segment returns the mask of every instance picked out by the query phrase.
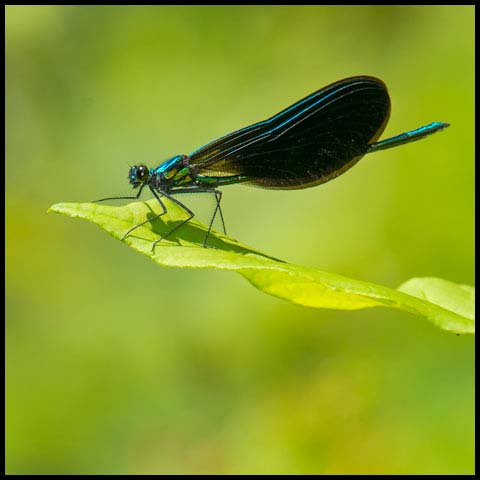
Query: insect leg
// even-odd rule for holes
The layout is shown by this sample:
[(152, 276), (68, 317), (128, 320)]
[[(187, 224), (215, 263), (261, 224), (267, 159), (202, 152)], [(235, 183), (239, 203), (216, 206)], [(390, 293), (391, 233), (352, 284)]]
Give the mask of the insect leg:
[[(212, 216), (207, 233), (204, 240), (203, 245), (205, 247), (213, 225), (217, 212), (219, 212), (222, 224), (222, 226), (225, 236), (226, 232), (224, 220), (220, 204), (222, 197), (222, 192), (218, 190), (212, 190), (209, 192), (214, 193), (217, 204), (213, 215)], [(203, 191), (202, 191), (198, 193), (203, 193)], [(209, 191), (205, 191), (206, 194)]]
[(137, 195), (133, 196), (129, 196), (111, 197), (95, 200), (91, 203), (97, 203), (110, 200), (130, 199), (138, 199), (140, 196), (145, 185), (146, 184), (142, 184), (139, 188)]
[(219, 212), (221, 220), (224, 233), (226, 236), (226, 231), (223, 214), (222, 212), (220, 203), (222, 198), (222, 191), (214, 189), (196, 188), (185, 188), (172, 191), (171, 194), (194, 193), (214, 193), (216, 201), (216, 205), (215, 210), (210, 221), (208, 230), (203, 243), (203, 246), (206, 247), (207, 241), (209, 236), (215, 219), (218, 211)]
[(158, 201), (163, 211), (159, 214), (140, 223), (140, 224), (136, 225), (128, 230), (123, 236), (121, 240), (123, 240), (133, 231), (139, 227), (147, 223), (150, 223), (154, 221), (166, 213), (167, 213), (167, 210), (164, 204), (156, 192), (151, 186), (150, 189), (152, 193)]
[[(185, 210), (189, 215), (189, 217), (174, 227), (168, 232), (160, 237), (159, 239), (154, 242), (153, 243), (152, 248), (152, 252), (154, 251), (157, 244), (161, 241), (169, 236), (176, 230), (182, 226), (187, 223), (194, 217), (194, 213), (186, 206), (170, 195), (164, 193), (163, 196), (164, 196), (172, 201)], [(185, 192), (181, 191), (183, 192), (181, 193), (187, 193)]]

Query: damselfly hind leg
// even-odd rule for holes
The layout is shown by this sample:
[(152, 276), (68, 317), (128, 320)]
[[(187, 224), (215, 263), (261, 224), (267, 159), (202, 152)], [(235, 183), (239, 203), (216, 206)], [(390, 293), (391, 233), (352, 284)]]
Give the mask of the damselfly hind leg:
[[(219, 212), (223, 231), (226, 236), (226, 231), (224, 219), (221, 207), (222, 192), (220, 190), (203, 188), (190, 188), (186, 187), (188, 188), (183, 188), (172, 191), (171, 194), (201, 193), (210, 193), (215, 195), (216, 204), (214, 212), (209, 223), (209, 226), (203, 242), (203, 247), (208, 248), (216, 248), (216, 247), (207, 245), (207, 241), (213, 226), (217, 214)], [(181, 206), (192, 215), (191, 217), (181, 224), (174, 228), (176, 229), (193, 218), (193, 214), (185, 205), (175, 200), (171, 197), (169, 197), (179, 205)]]
[(203, 243), (203, 247), (207, 247), (207, 240), (210, 234), (217, 212), (220, 214), (220, 217), (224, 234), (227, 235), (223, 216), (220, 204), (222, 197), (222, 192), (218, 190), (210, 190), (203, 193), (214, 193), (216, 201), (216, 207), (211, 219), (208, 230)]

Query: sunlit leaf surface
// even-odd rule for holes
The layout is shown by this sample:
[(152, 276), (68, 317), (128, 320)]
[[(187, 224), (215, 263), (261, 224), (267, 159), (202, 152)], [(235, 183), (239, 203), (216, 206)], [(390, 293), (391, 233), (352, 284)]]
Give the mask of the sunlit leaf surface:
[[(210, 268), (236, 271), (261, 291), (306, 307), (352, 310), (380, 306), (403, 310), (426, 318), (442, 329), (457, 333), (474, 333), (474, 288), (435, 278), (414, 278), (402, 284), (398, 290), (315, 269), (287, 263), (250, 248), (227, 236), (214, 232), (209, 237), (210, 249), (202, 246), (207, 227), (194, 219), (163, 240), (152, 250), (152, 243), (183, 219), (181, 211), (173, 203), (167, 203), (168, 213), (161, 218), (136, 229), (123, 240), (130, 247), (149, 257), (160, 265), (168, 267), (195, 268)], [(154, 199), (148, 202), (136, 202), (120, 207), (88, 203), (61, 203), (52, 206), (49, 211), (87, 220), (95, 223), (117, 239), (121, 239), (130, 228), (155, 216), (158, 205)]]

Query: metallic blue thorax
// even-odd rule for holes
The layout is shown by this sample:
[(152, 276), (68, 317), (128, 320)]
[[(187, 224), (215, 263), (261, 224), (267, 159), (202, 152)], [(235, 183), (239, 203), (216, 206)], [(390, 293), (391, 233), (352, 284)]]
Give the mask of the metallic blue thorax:
[(154, 169), (151, 169), (151, 174), (155, 179), (158, 188), (168, 188), (168, 189), (181, 186), (185, 186), (194, 184), (196, 179), (196, 173), (197, 169), (189, 164), (189, 157), (185, 155), (177, 155), (164, 162)]
[(245, 177), (238, 175), (229, 175), (217, 177), (202, 175), (198, 175), (198, 166), (190, 164), (190, 157), (186, 155), (177, 155), (164, 162), (154, 169), (150, 169), (151, 176), (155, 178), (157, 188), (170, 190), (179, 187), (187, 187), (191, 186), (207, 188), (214, 188), (220, 186), (238, 183), (245, 180)]
[(183, 156), (181, 155), (177, 155), (159, 165), (155, 170), (154, 168), (154, 173), (157, 175), (162, 175), (166, 177), (164, 178), (168, 178), (168, 177), (173, 170), (178, 170), (178, 167), (181, 163)]

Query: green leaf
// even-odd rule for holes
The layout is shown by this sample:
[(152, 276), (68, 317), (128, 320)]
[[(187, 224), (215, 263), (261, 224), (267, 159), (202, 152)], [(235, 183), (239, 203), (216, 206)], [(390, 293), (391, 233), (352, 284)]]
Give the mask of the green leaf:
[[(307, 307), (351, 310), (382, 306), (406, 311), (426, 318), (442, 329), (461, 334), (474, 332), (474, 288), (435, 278), (413, 278), (402, 284), (397, 290), (319, 270), (287, 263), (257, 251), (229, 237), (213, 231), (209, 238), (209, 245), (215, 248), (203, 248), (202, 243), (208, 228), (194, 219), (171, 234), (168, 238), (161, 241), (152, 253), (152, 243), (184, 219), (185, 215), (180, 208), (171, 202), (167, 202), (168, 213), (160, 218), (139, 227), (123, 240), (126, 244), (163, 266), (189, 268), (212, 268), (235, 271), (242, 275), (253, 285), (264, 292)], [(61, 203), (52, 206), (48, 211), (88, 220), (98, 225), (115, 238), (122, 239), (127, 230), (144, 221), (155, 217), (158, 204), (154, 199), (147, 202), (136, 202), (120, 207), (91, 203)]]

